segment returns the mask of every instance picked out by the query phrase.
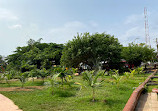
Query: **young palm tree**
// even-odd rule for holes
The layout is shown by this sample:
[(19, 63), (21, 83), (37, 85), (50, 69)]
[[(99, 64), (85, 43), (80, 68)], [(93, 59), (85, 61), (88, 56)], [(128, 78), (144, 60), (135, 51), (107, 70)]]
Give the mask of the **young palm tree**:
[(90, 86), (92, 89), (92, 100), (94, 103), (95, 99), (95, 90), (97, 87), (97, 86), (101, 85), (101, 84), (104, 80), (102, 76), (102, 78), (99, 82), (98, 79), (99, 77), (104, 75), (104, 71), (98, 71), (94, 74), (95, 71), (94, 70), (92, 71), (85, 71), (81, 74), (83, 74), (83, 80), (87, 81), (89, 87)]
[(10, 84), (9, 80), (11, 79), (12, 75), (13, 74), (9, 73), (9, 71), (7, 71), (3, 73), (2, 78), (3, 78), (7, 81), (6, 82), (10, 88)]
[(23, 88), (27, 78), (28, 78), (29, 72), (23, 72), (25, 73), (17, 72), (18, 77), (21, 83), (21, 87)]
[(119, 74), (114, 75), (112, 76), (114, 79), (117, 86), (118, 89), (119, 87), (119, 85), (121, 81), (123, 76), (119, 76)]
[[(68, 85), (71, 86), (69, 80), (73, 79), (72, 78), (72, 74), (75, 73), (76, 69), (71, 68), (73, 69), (67, 69), (67, 70), (63, 67), (58, 67), (53, 70), (52, 71), (52, 78), (48, 80), (50, 81), (45, 83), (48, 87), (49, 84), (52, 88), (57, 87), (63, 86), (62, 87), (62, 89), (64, 85)], [(58, 78), (61, 80), (60, 82), (58, 79)], [(52, 93), (53, 95), (53, 90)]]

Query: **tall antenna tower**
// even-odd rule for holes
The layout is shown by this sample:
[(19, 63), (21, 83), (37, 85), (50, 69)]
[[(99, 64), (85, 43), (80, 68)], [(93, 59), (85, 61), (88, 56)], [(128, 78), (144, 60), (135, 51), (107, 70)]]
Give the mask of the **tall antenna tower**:
[(145, 38), (146, 46), (147, 44), (150, 48), (151, 46), (150, 47), (150, 42), (149, 29), (148, 22), (147, 9), (148, 8), (144, 7), (144, 11), (145, 25)]

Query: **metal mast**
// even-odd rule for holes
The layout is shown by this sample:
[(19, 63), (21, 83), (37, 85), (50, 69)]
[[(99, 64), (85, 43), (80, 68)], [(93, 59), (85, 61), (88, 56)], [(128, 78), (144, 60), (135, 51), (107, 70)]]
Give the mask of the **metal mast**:
[(150, 48), (151, 46), (150, 47), (150, 42), (149, 29), (148, 22), (147, 9), (148, 8), (144, 7), (144, 11), (145, 25), (145, 38), (146, 46), (147, 44)]

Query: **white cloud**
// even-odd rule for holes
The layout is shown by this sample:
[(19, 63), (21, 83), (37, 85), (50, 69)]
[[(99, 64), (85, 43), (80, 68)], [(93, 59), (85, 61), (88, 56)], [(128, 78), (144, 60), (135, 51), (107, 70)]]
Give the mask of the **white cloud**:
[(12, 20), (10, 21), (14, 20), (12, 21), (17, 20), (19, 19), (14, 13), (7, 9), (0, 8), (0, 20), (10, 20), (8, 21)]
[[(92, 32), (97, 32), (97, 30), (94, 30), (95, 28), (91, 26), (92, 25), (93, 25), (94, 25), (94, 22), (89, 25), (90, 23), (85, 23), (87, 24), (77, 21), (71, 21), (73, 22), (68, 22), (63, 25), (63, 26), (55, 28), (52, 28), (49, 32), (47, 36), (50, 38), (46, 38), (48, 42), (49, 41), (50, 41), (58, 43), (65, 43), (69, 40), (73, 40), (72, 39), (77, 33)], [(95, 27), (96, 25), (95, 23)]]
[(135, 14), (129, 15), (129, 16), (125, 18), (124, 22), (122, 24), (118, 24), (117, 29), (116, 28), (115, 33), (118, 37), (120, 41), (123, 45), (128, 45), (128, 43), (134, 42), (136, 43), (145, 42), (144, 35), (145, 31), (144, 33), (144, 17), (143, 13), (139, 14)]
[(9, 29), (21, 29), (22, 27), (22, 25), (20, 24), (15, 24), (17, 25), (8, 26)]
[(120, 39), (123, 44), (126, 45), (129, 43), (133, 42), (137, 42), (135, 43), (140, 42), (144, 42), (144, 29), (143, 31), (142, 27), (135, 27), (128, 29), (121, 35), (120, 34)]
[[(35, 40), (37, 40), (42, 37), (44, 36), (40, 36), (43, 34), (42, 30), (40, 30), (36, 24), (23, 23), (22, 25), (20, 24), (11, 25), (6, 27), (2, 25), (0, 25), (0, 47), (1, 45), (0, 51), (0, 55), (4, 55), (6, 56), (13, 53), (16, 49), (16, 47), (21, 46), (25, 46), (28, 40), (31, 38)], [(21, 29), (19, 30), (16, 29)], [(12, 29), (9, 29), (10, 28)], [(45, 41), (45, 38), (44, 39)]]
[[(134, 14), (129, 16), (128, 16), (123, 23), (121, 27), (118, 28), (119, 30), (115, 31), (118, 36), (120, 40), (123, 45), (127, 45), (127, 44), (132, 42), (139, 43), (145, 43), (145, 32), (144, 19), (144, 15), (142, 14)], [(151, 20), (152, 18), (153, 17), (149, 15), (155, 15), (154, 13), (150, 13), (148, 14), (149, 24), (148, 22), (149, 26), (149, 33), (151, 46), (155, 48), (156, 44), (155, 43), (155, 37), (152, 35), (158, 35), (157, 30), (158, 22)], [(120, 30), (123, 30), (121, 32), (120, 34)]]
[(145, 22), (144, 21), (144, 17), (143, 13), (141, 14), (135, 14), (128, 16), (124, 22), (125, 25), (128, 25), (138, 23), (141, 21)]

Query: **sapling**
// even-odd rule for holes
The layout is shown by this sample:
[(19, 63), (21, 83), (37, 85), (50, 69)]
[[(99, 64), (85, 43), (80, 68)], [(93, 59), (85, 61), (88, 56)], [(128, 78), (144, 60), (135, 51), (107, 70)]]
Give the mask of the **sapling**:
[(129, 72), (124, 72), (124, 74), (127, 80), (128, 79), (129, 79), (131, 75), (131, 73)]
[(137, 73), (136, 69), (132, 70), (130, 69), (131, 76), (129, 76), (133, 78), (136, 73)]
[(6, 81), (6, 82), (10, 88), (10, 84), (9, 80), (11, 79), (12, 75), (13, 74), (8, 72), (10, 71), (5, 71), (7, 72), (4, 72), (2, 76)]
[(138, 67), (136, 68), (137, 74), (142, 74), (144, 69), (142, 68), (144, 67)]
[(117, 75), (113, 75), (113, 77), (118, 88), (119, 88), (119, 85), (122, 79), (122, 76)]
[(38, 73), (36, 70), (37, 69), (34, 69), (29, 72), (29, 77), (32, 77), (32, 81), (34, 82), (34, 77), (36, 77)]
[[(55, 86), (56, 88), (59, 84), (59, 81), (58, 83), (57, 79), (59, 75), (59, 72), (58, 74), (54, 74), (50, 80), (49, 78), (49, 83), (52, 88), (52, 94), (53, 96), (54, 92), (53, 90)], [(48, 85), (48, 84), (47, 83), (47, 85)]]
[(61, 85), (63, 86), (65, 84), (69, 84), (67, 85), (71, 86), (69, 82), (69, 80), (73, 78), (72, 75), (72, 74), (76, 72), (76, 69), (72, 68), (73, 69), (67, 69), (63, 67), (58, 67), (54, 69), (53, 74), (58, 74), (58, 76), (61, 80)]
[(115, 71), (115, 75), (112, 76), (114, 79), (117, 86), (118, 88), (119, 86), (119, 85), (122, 79), (122, 76), (119, 75), (118, 70), (113, 70)]
[[(94, 70), (92, 71), (86, 71), (82, 72), (83, 77), (83, 81), (84, 80), (88, 83), (88, 87), (89, 85), (92, 89), (92, 100), (94, 103), (95, 99), (95, 90), (100, 84), (101, 86), (101, 83), (105, 80), (103, 79), (104, 71), (98, 71), (94, 74), (95, 71)], [(98, 78), (101, 76), (102, 76), (101, 80), (99, 82)]]
[[(69, 69), (65, 70), (67, 69), (60, 67), (57, 68), (55, 68), (53, 72), (52, 78), (48, 80), (50, 81), (48, 82), (50, 83), (46, 83), (47, 85), (50, 84), (51, 87), (53, 88), (58, 86), (58, 87), (62, 86), (62, 90), (64, 85), (68, 85), (71, 86), (69, 81), (72, 79), (73, 70), (71, 69), (67, 70)], [(59, 77), (61, 81), (56, 80), (58, 79)], [(52, 89), (52, 93), (53, 95), (53, 91)]]
[(44, 78), (47, 77), (48, 73), (48, 72), (44, 67), (42, 70), (38, 70), (40, 78), (41, 77), (43, 81), (44, 84)]
[(23, 72), (25, 73), (17, 72), (18, 76), (19, 79), (21, 83), (21, 87), (23, 88), (27, 78), (28, 78), (29, 72)]

